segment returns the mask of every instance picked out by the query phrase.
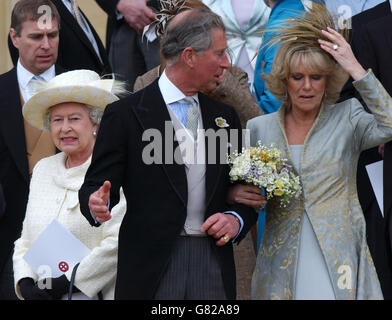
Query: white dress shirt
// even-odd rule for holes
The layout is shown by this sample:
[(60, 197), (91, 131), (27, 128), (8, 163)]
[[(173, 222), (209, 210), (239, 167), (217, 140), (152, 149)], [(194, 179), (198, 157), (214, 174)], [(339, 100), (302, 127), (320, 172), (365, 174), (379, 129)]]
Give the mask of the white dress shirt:
[[(19, 58), (17, 65), (17, 77), (20, 90), (24, 101), (26, 102), (32, 97), (34, 93), (34, 89), (32, 83), (34, 82), (32, 81), (35, 76), (35, 75), (26, 69), (22, 64)], [(56, 76), (55, 70), (55, 66), (53, 65), (43, 73), (38, 76), (42, 77), (46, 82), (50, 80)]]

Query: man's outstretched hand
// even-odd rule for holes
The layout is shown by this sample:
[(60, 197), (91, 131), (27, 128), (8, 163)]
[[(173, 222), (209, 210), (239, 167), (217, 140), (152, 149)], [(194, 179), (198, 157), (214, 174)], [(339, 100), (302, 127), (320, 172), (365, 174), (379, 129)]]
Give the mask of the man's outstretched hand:
[(102, 223), (111, 219), (111, 214), (108, 207), (108, 203), (110, 196), (110, 192), (111, 184), (109, 181), (105, 181), (103, 185), (95, 192), (90, 195), (89, 202), (89, 207), (92, 215), (97, 222)]

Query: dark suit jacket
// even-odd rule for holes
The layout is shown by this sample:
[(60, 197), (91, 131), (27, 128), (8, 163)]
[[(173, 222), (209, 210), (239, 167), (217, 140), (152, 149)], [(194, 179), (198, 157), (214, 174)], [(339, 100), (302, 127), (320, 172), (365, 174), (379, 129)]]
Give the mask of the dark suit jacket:
[[(106, 51), (98, 35), (91, 24), (88, 22), (97, 44), (103, 63), (101, 63), (91, 43), (79, 25), (74, 17), (65, 6), (61, 0), (52, 0), (58, 11), (61, 19), (60, 36), (57, 64), (68, 70), (86, 69), (94, 71), (101, 75), (111, 74), (111, 70)], [(18, 59), (18, 52), (11, 42), (9, 37), (9, 47), (12, 60), (15, 66)]]
[[(144, 89), (107, 107), (103, 117), (95, 146), (91, 165), (86, 175), (85, 181), (79, 193), (81, 211), (91, 224), (95, 225), (88, 207), (88, 196), (100, 187), (106, 179), (112, 182), (111, 201), (111, 208), (118, 202), (120, 185), (122, 186), (127, 200), (127, 212), (121, 225), (119, 237), (118, 269), (115, 299), (153, 299), (161, 277), (169, 261), (174, 242), (180, 234), (185, 222), (187, 209), (187, 184), (185, 166), (180, 164), (146, 164), (143, 160), (143, 152), (150, 141), (142, 141), (142, 134), (149, 129), (156, 129), (162, 136), (162, 141), (172, 142), (173, 128), (165, 129), (165, 121), (171, 123), (170, 116), (159, 89), (157, 80)], [(229, 209), (225, 201), (229, 185), (229, 167), (224, 164), (206, 164), (206, 206), (205, 218), (215, 213)], [(205, 131), (209, 128), (215, 130), (219, 129), (214, 122), (217, 117), (224, 117), (233, 129), (241, 129), (240, 121), (232, 108), (199, 93), (199, 99)], [(226, 294), (229, 299), (234, 299), (236, 295), (235, 270), (232, 243), (219, 248), (215, 244), (215, 239), (211, 239), (211, 246), (218, 257), (221, 267)], [(229, 208), (240, 214), (244, 221), (244, 227), (237, 240), (241, 240), (257, 219), (257, 213), (252, 209), (239, 204)], [(174, 146), (164, 145), (161, 154), (172, 153), (179, 146), (175, 141)], [(214, 150), (219, 150), (219, 142)]]
[[(13, 248), (13, 242), (19, 238), (25, 213), (28, 196), (30, 182), (25, 137), (24, 124), (16, 68), (0, 76), (0, 180), (0, 184), (2, 184), (6, 203), (4, 215), (0, 222), (0, 273)], [(63, 70), (56, 66), (56, 74), (60, 74)]]

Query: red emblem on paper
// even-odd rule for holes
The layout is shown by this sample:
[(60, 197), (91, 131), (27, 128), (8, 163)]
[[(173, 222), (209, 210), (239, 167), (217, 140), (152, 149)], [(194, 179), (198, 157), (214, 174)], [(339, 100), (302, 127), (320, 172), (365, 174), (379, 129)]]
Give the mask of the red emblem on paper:
[(68, 264), (66, 262), (62, 261), (61, 261), (58, 266), (60, 271), (65, 272), (67, 272), (69, 268)]

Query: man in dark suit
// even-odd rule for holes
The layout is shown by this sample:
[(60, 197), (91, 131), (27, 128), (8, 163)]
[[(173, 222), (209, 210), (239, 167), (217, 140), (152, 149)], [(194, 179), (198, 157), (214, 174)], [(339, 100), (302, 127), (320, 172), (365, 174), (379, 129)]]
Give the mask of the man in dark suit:
[[(59, 50), (57, 64), (67, 70), (87, 69), (92, 70), (101, 75), (111, 74), (111, 70), (106, 51), (96, 31), (82, 11), (72, 5), (72, 0), (51, 0), (58, 10), (61, 20)], [(18, 53), (9, 40), (9, 47), (13, 63), (15, 66), (18, 58)], [(79, 23), (74, 12), (78, 12), (81, 20)]]
[(235, 269), (232, 242), (240, 242), (257, 219), (257, 213), (252, 209), (240, 204), (229, 206), (226, 202), (226, 195), (230, 185), (229, 168), (225, 161), (226, 151), (241, 150), (241, 124), (234, 109), (200, 93), (213, 90), (230, 64), (225, 52), (227, 48), (224, 26), (219, 16), (206, 9), (192, 9), (180, 13), (170, 21), (169, 25), (161, 40), (161, 54), (168, 63), (160, 78), (144, 89), (107, 107), (100, 126), (91, 164), (79, 194), (82, 213), (94, 227), (110, 219), (110, 210), (119, 200), (119, 190), (122, 185), (127, 201), (127, 211), (120, 229), (119, 240), (118, 268), (115, 299), (236, 299)]
[[(391, 218), (392, 196), (392, 141), (383, 146), (367, 150), (361, 153), (358, 165), (357, 180), (358, 197), (366, 220), (367, 230), (367, 241), (379, 278), (383, 294), (385, 299), (392, 299), (392, 231)], [(366, 68), (371, 68), (376, 76), (391, 95), (392, 93), (392, 62), (390, 58), (392, 54), (392, 14), (390, 1), (386, 1), (353, 17), (351, 41), (353, 50), (359, 61)], [(383, 175), (384, 209), (384, 217), (382, 214), (366, 171), (366, 165), (384, 159)], [(353, 97), (357, 97), (363, 103), (365, 108), (370, 112), (366, 105), (351, 84), (352, 79), (345, 86), (342, 92), (341, 100)]]
[[(12, 257), (14, 242), (20, 235), (28, 198), (30, 174), (36, 162), (44, 157), (55, 154), (55, 148), (49, 135), (33, 129), (28, 123), (24, 122), (22, 114), (23, 101), (29, 99), (32, 93), (31, 81), (37, 76), (44, 80), (49, 80), (61, 71), (54, 66), (57, 56), (59, 37), (59, 17), (56, 9), (49, 0), (21, 0), (13, 8), (10, 34), (13, 42), (19, 53), (19, 59), (16, 67), (10, 71), (0, 76), (0, 183), (3, 187), (4, 197), (6, 204), (4, 215), (0, 221), (0, 299), (16, 299), (13, 280)], [(49, 15), (50, 22), (42, 27), (39, 21), (43, 15), (38, 13), (38, 7), (48, 5), (52, 11)]]
[(118, 79), (126, 81), (130, 90), (133, 90), (134, 83), (137, 77), (152, 69), (160, 64), (159, 49), (159, 39), (149, 42), (146, 37), (142, 38), (143, 28), (155, 20), (155, 14), (153, 10), (159, 11), (159, 0), (95, 0), (108, 15), (107, 36), (106, 47), (108, 51), (110, 64), (114, 73)]

